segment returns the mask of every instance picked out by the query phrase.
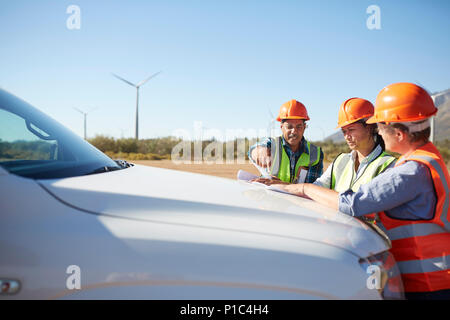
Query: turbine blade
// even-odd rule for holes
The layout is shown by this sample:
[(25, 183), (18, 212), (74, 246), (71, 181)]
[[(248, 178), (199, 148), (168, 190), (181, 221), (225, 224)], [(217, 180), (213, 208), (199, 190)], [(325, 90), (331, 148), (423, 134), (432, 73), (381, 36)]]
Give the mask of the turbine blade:
[(272, 123), (275, 119), (275, 118), (271, 110), (270, 109), (269, 107), (268, 110), (269, 116), (272, 121)]
[(85, 114), (91, 113), (91, 112), (96, 110), (97, 109), (99, 108), (97, 107), (94, 107), (90, 108), (90, 110)]
[(432, 95), (431, 91), (427, 90), (429, 89), (427, 88), (418, 81), (416, 79), (416, 84), (420, 86), (421, 87), (426, 90), (429, 95), (432, 96)]
[(81, 110), (75, 107), (73, 107), (75, 110), (83, 114), (84, 114), (86, 113)]
[(139, 87), (146, 83), (148, 81), (152, 78), (156, 76), (162, 72), (163, 71), (160, 71), (152, 75), (146, 79), (137, 84), (137, 87)]
[(120, 80), (121, 80), (126, 83), (134, 87), (138, 87), (136, 85), (128, 81), (117, 75), (113, 73), (112, 74), (112, 75)]

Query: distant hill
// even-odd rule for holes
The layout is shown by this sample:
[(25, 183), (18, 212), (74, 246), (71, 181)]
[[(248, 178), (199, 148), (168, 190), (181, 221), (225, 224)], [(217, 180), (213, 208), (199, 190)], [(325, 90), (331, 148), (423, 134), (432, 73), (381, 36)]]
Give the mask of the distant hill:
[(432, 96), (435, 102), (436, 106), (439, 110), (435, 118), (435, 141), (441, 141), (446, 139), (450, 139), (450, 88), (448, 90), (433, 94)]
[(343, 142), (345, 141), (344, 137), (341, 131), (342, 130), (340, 130), (335, 133), (325, 138), (324, 141), (331, 141), (336, 143)]
[[(436, 106), (439, 110), (435, 118), (435, 141), (441, 141), (446, 139), (450, 139), (450, 89), (439, 92), (433, 93), (432, 96)], [(342, 133), (340, 130), (335, 133), (325, 138), (325, 141), (330, 140), (333, 142), (343, 142), (344, 138)]]

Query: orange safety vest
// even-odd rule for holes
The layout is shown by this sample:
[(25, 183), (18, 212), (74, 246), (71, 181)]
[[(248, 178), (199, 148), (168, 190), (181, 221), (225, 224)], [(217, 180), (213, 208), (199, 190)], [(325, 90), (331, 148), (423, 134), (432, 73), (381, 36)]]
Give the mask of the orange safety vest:
[[(437, 199), (434, 217), (429, 220), (406, 220), (389, 217), (387, 213), (383, 212), (379, 213), (380, 220), (392, 243), (391, 253), (393, 254), (401, 273), (402, 279), (404, 284), (405, 292), (426, 292), (450, 289), (450, 192), (450, 177), (442, 156), (433, 144), (430, 142), (419, 148), (406, 158), (400, 158), (394, 166), (398, 166), (407, 161), (417, 161), (427, 166), (430, 171)], [(410, 186), (415, 189), (421, 186)]]

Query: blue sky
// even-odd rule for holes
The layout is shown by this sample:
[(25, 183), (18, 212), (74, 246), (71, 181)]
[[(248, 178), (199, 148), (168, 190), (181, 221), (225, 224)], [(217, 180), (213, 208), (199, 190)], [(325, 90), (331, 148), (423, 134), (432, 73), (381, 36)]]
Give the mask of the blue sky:
[[(450, 1), (372, 0), (284, 1), (177, 1), (17, 0), (0, 2), (0, 86), (36, 106), (81, 136), (83, 132), (83, 118), (73, 107), (88, 111), (95, 108), (88, 116), (88, 137), (101, 134), (118, 137), (134, 137), (135, 99), (136, 90), (113, 77), (111, 71), (135, 83), (162, 69), (161, 74), (148, 82), (140, 89), (140, 138), (163, 137), (183, 129), (194, 135), (194, 123), (199, 120), (207, 130), (216, 129), (222, 136), (229, 130), (242, 130), (242, 134), (266, 130), (270, 121), (269, 110), (276, 115), (282, 103), (295, 98), (306, 105), (311, 119), (305, 137), (316, 141), (335, 132), (338, 109), (343, 100), (356, 96), (374, 101), (378, 92), (388, 84), (401, 81), (418, 82), (433, 92), (448, 89), (450, 85), (450, 18)], [(365, 10), (371, 5), (378, 5), (381, 11), (381, 30), (369, 30), (365, 23), (370, 16)], [(69, 30), (65, 24), (70, 15), (65, 10), (71, 5), (77, 5), (81, 11), (80, 30)]]

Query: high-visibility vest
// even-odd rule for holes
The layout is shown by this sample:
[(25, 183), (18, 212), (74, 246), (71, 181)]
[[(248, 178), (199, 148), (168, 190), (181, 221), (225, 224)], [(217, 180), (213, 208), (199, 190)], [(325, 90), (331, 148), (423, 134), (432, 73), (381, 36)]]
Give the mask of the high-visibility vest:
[[(357, 179), (355, 172), (351, 154), (341, 154), (337, 156), (332, 165), (330, 189), (341, 192), (351, 189), (355, 192), (359, 189), (361, 185), (367, 183), (382, 172), (392, 163), (397, 160), (383, 151), (365, 167), (363, 172)], [(375, 223), (376, 218), (376, 214), (372, 213), (357, 218), (361, 220), (372, 223)]]
[(356, 177), (352, 159), (351, 158), (351, 154), (341, 154), (337, 156), (332, 165), (331, 178), (331, 184), (330, 188), (338, 192), (342, 192), (350, 189), (355, 192), (359, 189), (361, 185), (367, 183), (382, 172), (392, 163), (397, 159), (382, 151), (379, 156), (371, 161), (364, 169), (363, 173), (358, 178)]
[[(433, 218), (429, 220), (407, 220), (390, 217), (388, 213), (384, 212), (379, 213), (380, 220), (392, 244), (391, 252), (394, 256), (402, 276), (405, 292), (426, 292), (450, 289), (450, 181), (450, 177), (442, 157), (434, 145), (430, 142), (419, 148), (406, 158), (400, 158), (396, 166), (402, 165), (406, 161), (416, 161), (425, 165), (429, 168), (435, 191), (437, 200)], [(411, 186), (411, 188), (420, 188), (420, 186)]]
[(282, 138), (281, 136), (276, 138), (272, 146), (272, 150), (273, 158), (271, 170), (270, 174), (277, 177), (281, 180), (285, 182), (292, 183), (296, 183), (299, 177), (300, 169), (302, 167), (308, 169), (313, 166), (318, 164), (320, 160), (320, 155), (321, 151), (320, 147), (318, 147), (305, 140), (307, 144), (307, 148), (309, 153), (303, 152), (296, 163), (294, 176), (291, 176), (291, 172), (290, 159), (283, 147)]

